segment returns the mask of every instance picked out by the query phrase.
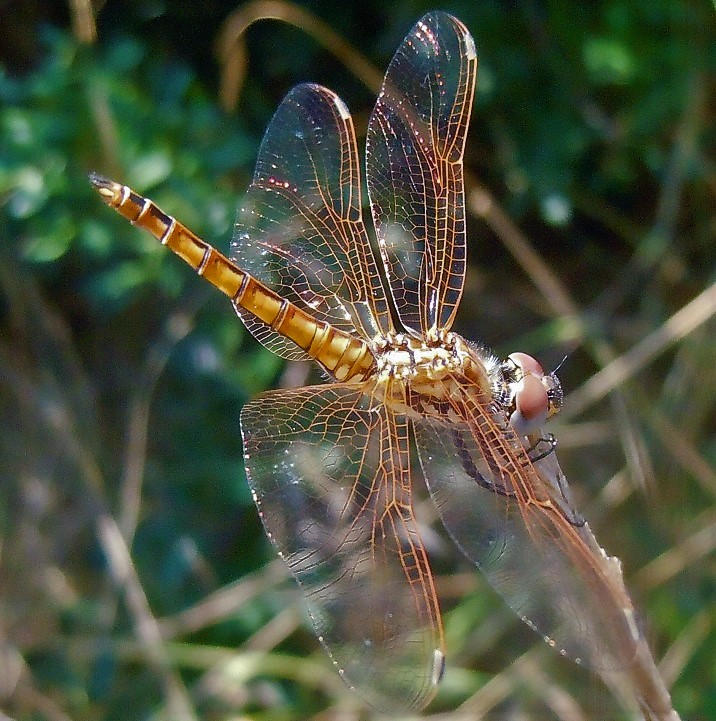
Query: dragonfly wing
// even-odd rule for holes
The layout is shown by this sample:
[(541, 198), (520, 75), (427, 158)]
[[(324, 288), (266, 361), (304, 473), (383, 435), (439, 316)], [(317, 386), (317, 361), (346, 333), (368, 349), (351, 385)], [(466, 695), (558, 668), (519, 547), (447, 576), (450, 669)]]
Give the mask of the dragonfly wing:
[(265, 529), (304, 593), (316, 633), (348, 684), (373, 706), (389, 709), (421, 708), (430, 700), (441, 676), (444, 656), (441, 620), (427, 558), (412, 511), (409, 444), (407, 422), (361, 387), (336, 384), (266, 393), (244, 407), (242, 421), (247, 474)]
[(422, 417), (414, 421), (418, 453), (428, 487), (446, 529), (464, 554), (475, 563), (516, 614), (563, 654), (597, 667), (618, 668), (628, 663), (623, 632), (634, 633), (634, 628), (624, 628), (624, 613), (609, 614), (609, 609), (632, 608), (626, 592), (606, 571), (605, 558), (598, 558), (601, 549), (591, 546), (585, 523), (571, 504), (565, 480), (553, 453), (534, 463), (499, 409), (463, 392), (462, 399), (453, 394), (448, 406), (429, 410), (423, 403), (418, 406)]
[[(385, 334), (391, 327), (385, 294), (362, 218), (360, 170), (353, 123), (345, 104), (332, 91), (317, 85), (304, 84), (294, 88), (283, 100), (268, 127), (259, 152), (254, 179), (239, 210), (231, 247), (231, 258), (239, 266), (318, 320), (365, 339), (372, 339), (379, 331)], [(295, 346), (255, 318), (246, 323), (253, 334), (280, 356), (296, 356)], [(246, 322), (248, 313), (239, 309), (239, 313)]]
[(463, 290), (466, 256), (465, 211), (462, 157), (473, 99), (478, 59), (472, 37), (461, 22), (443, 12), (433, 12), (425, 16), (414, 26), (397, 51), (387, 71), (383, 85), (369, 123), (366, 154), (368, 191), (382, 258), (400, 320), (407, 329), (420, 334), (436, 329), (450, 329)]

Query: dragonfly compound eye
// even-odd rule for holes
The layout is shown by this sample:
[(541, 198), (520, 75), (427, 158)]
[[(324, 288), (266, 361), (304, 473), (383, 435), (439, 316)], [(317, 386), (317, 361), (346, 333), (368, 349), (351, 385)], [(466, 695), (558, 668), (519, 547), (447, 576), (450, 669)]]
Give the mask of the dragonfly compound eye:
[(507, 405), (511, 424), (521, 435), (528, 435), (537, 430), (544, 421), (556, 414), (563, 406), (563, 393), (561, 383), (554, 373), (546, 374), (538, 361), (528, 354), (518, 352), (509, 355), (507, 360), (502, 364), (506, 389)]
[(514, 394), (513, 398), (514, 410), (510, 416), (510, 423), (520, 435), (528, 435), (538, 429), (548, 417), (549, 406), (548, 393), (540, 378), (532, 374), (527, 374), (514, 384), (513, 390)]

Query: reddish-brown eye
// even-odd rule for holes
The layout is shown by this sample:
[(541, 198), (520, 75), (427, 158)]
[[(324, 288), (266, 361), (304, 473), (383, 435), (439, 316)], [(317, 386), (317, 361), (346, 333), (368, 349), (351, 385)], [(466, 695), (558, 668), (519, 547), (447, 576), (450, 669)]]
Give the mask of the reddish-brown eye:
[(516, 378), (512, 381), (510, 391), (513, 410), (510, 416), (510, 423), (520, 435), (528, 435), (536, 431), (544, 422), (547, 418), (555, 414), (561, 406), (561, 385), (554, 374), (545, 375), (542, 367), (536, 359), (525, 353), (517, 352), (509, 355), (507, 360), (514, 365)]
[(509, 355), (508, 359), (514, 363), (521, 370), (524, 375), (531, 374), (541, 378), (544, 374), (544, 370), (537, 360), (528, 354), (520, 352), (516, 352)]
[(540, 378), (532, 374), (528, 374), (515, 384), (514, 401), (515, 409), (510, 418), (510, 422), (517, 432), (523, 435), (528, 435), (539, 428), (547, 418), (549, 407), (547, 391)]

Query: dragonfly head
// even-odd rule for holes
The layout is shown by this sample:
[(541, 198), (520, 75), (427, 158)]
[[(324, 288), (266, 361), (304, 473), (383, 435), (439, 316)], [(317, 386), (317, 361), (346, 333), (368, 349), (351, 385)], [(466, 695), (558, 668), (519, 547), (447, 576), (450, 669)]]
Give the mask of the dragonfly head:
[(501, 365), (502, 374), (501, 387), (498, 398), (506, 408), (511, 424), (520, 435), (529, 435), (537, 430), (548, 419), (558, 413), (563, 404), (563, 392), (561, 384), (555, 373), (546, 374), (539, 363), (530, 355), (523, 353), (512, 353)]

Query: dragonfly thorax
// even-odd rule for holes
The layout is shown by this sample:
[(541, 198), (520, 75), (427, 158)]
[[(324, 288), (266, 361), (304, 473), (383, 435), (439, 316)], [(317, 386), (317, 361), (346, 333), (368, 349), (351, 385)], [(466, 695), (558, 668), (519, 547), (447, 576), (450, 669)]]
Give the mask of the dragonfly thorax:
[(441, 331), (426, 334), (425, 338), (415, 338), (406, 334), (398, 333), (379, 337), (374, 341), (373, 348), (379, 378), (384, 381), (388, 378), (439, 380), (450, 373), (463, 368), (468, 360), (469, 355), (465, 344), (457, 334)]

